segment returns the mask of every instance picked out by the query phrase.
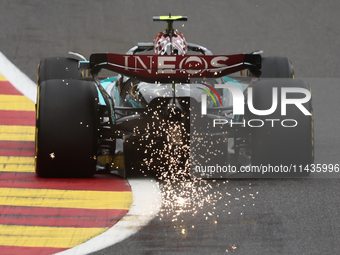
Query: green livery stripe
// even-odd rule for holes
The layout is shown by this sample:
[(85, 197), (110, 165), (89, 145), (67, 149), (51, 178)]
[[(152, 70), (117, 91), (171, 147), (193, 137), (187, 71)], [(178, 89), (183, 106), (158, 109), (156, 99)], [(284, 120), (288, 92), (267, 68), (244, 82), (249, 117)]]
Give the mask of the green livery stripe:
[(217, 105), (216, 101), (212, 94), (207, 90), (203, 88), (197, 87), (200, 89), (204, 91), (210, 95), (210, 96), (213, 100), (215, 104), (215, 107)]

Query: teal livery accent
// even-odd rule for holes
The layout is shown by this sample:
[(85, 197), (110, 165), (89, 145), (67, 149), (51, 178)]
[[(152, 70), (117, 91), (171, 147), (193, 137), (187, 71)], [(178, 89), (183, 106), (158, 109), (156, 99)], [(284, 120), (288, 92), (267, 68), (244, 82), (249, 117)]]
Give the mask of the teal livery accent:
[(226, 76), (223, 77), (223, 78), (225, 82), (233, 85), (239, 88), (243, 91), (243, 88), (241, 84), (237, 81), (236, 80)]
[[(117, 77), (109, 77), (109, 78), (102, 80), (100, 83), (105, 90), (108, 86), (109, 85), (116, 80), (117, 80)], [(98, 92), (99, 102), (102, 105), (106, 105), (106, 104), (103, 97), (98, 88), (97, 87)]]
[[(241, 91), (245, 91), (244, 90), (241, 84), (236, 80), (226, 76), (223, 77), (224, 82), (235, 86), (239, 88), (240, 88)], [(223, 99), (221, 100), (224, 100), (227, 96), (229, 93), (228, 89), (222, 89), (224, 90), (223, 93)], [(240, 116), (238, 115), (233, 115), (232, 118), (236, 120), (237, 121), (238, 121)]]
[(132, 106), (132, 107), (137, 108), (144, 108), (136, 102), (134, 100), (130, 99), (129, 102)]

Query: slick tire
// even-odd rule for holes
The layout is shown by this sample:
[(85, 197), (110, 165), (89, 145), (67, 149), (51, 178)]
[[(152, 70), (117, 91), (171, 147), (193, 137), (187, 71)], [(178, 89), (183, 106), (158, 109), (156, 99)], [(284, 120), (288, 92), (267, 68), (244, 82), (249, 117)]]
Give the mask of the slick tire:
[[(264, 124), (262, 127), (249, 127), (249, 131), (251, 139), (251, 162), (253, 166), (282, 166), (290, 167), (291, 174), (284, 172), (284, 176), (294, 175), (295, 176), (303, 176), (309, 173), (305, 171), (299, 172), (301, 165), (303, 169), (314, 162), (314, 130), (312, 101), (310, 100), (306, 103), (302, 104), (312, 116), (306, 116), (295, 104), (288, 104), (286, 110), (287, 116), (281, 116), (281, 88), (286, 87), (302, 88), (310, 90), (309, 84), (301, 80), (291, 79), (265, 79), (255, 83), (253, 89), (253, 104), (255, 109), (262, 110), (270, 109), (272, 102), (272, 87), (278, 88), (278, 103), (276, 111), (269, 115), (264, 116), (252, 115), (249, 111), (249, 107), (247, 115), (249, 119), (255, 119), (262, 120)], [(287, 98), (304, 98), (304, 94), (300, 93), (287, 93)], [(254, 123), (259, 126), (260, 121)], [(275, 177), (281, 176), (275, 173)], [(277, 120), (275, 121), (267, 121), (269, 120)], [(282, 173), (281, 169), (278, 173)]]
[(261, 78), (294, 78), (294, 70), (292, 64), (288, 58), (284, 57), (264, 57), (263, 56), (261, 65), (262, 65), (261, 69), (262, 73)]
[(98, 94), (94, 83), (89, 81), (69, 80), (50, 80), (42, 82), (38, 89), (36, 128), (36, 174), (41, 177), (92, 177), (96, 170), (96, 156), (98, 136)]
[(82, 77), (82, 73), (80, 69), (78, 69), (78, 60), (69, 58), (55, 57), (51, 57), (53, 58), (45, 58), (39, 63), (38, 70), (38, 77), (37, 82), (39, 86), (43, 81), (45, 81), (55, 79), (81, 79)]

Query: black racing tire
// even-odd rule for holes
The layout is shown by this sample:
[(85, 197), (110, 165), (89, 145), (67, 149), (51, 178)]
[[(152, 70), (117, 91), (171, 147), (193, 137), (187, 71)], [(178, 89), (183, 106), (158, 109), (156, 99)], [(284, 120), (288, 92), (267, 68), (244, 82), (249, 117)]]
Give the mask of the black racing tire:
[(294, 78), (294, 70), (291, 61), (286, 57), (263, 57), (262, 60), (261, 66), (261, 71), (262, 73), (261, 78)]
[(57, 57), (53, 57), (51, 58), (45, 58), (40, 61), (38, 68), (38, 77), (37, 82), (39, 86), (43, 81), (45, 81), (55, 79), (80, 79), (83, 77), (82, 72), (78, 67), (78, 60), (70, 58)]
[[(272, 87), (278, 88), (278, 105), (276, 111), (269, 115), (263, 116), (253, 115), (247, 111), (248, 119), (261, 119), (265, 124), (261, 127), (255, 127), (249, 128), (251, 136), (251, 162), (253, 166), (269, 165), (274, 166), (289, 166), (291, 170), (292, 176), (302, 176), (310, 174), (304, 171), (299, 172), (301, 166), (304, 168), (314, 162), (314, 132), (312, 99), (303, 105), (312, 115), (308, 116), (304, 115), (295, 105), (287, 104), (287, 116), (281, 116), (281, 88), (285, 87), (304, 88), (310, 90), (309, 84), (301, 80), (291, 79), (267, 79), (256, 82), (253, 88), (253, 104), (255, 109), (261, 110), (265, 110), (270, 108), (272, 104)], [(294, 127), (284, 127), (280, 122), (284, 120), (292, 119), (296, 120), (298, 124)], [(302, 93), (288, 93), (287, 98), (302, 98)], [(290, 121), (285, 121), (283, 125), (290, 126), (294, 126), (296, 122)], [(278, 119), (281, 121), (274, 121), (274, 128), (271, 121), (264, 121), (267, 119)], [(279, 176), (277, 173), (273, 176)], [(294, 173), (294, 165), (296, 169)], [(290, 174), (283, 174), (286, 176)]]
[(96, 170), (96, 155), (98, 139), (98, 93), (94, 83), (89, 81), (69, 80), (50, 80), (42, 82), (38, 89), (36, 129), (36, 174), (41, 177), (92, 177)]

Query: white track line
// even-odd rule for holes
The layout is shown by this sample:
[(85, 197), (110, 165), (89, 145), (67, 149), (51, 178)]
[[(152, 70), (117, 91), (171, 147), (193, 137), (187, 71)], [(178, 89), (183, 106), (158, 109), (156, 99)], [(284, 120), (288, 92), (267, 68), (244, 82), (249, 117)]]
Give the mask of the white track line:
[[(128, 213), (117, 223), (111, 228), (102, 234), (91, 239), (80, 245), (56, 254), (63, 255), (80, 255), (91, 253), (107, 247), (119, 242), (138, 232), (142, 227), (146, 225), (155, 217), (159, 210), (161, 205), (161, 194), (156, 181), (151, 179), (129, 179), (128, 181), (131, 187), (133, 194), (133, 203)], [(31, 80), (14, 65), (0, 52), (0, 74), (4, 76), (8, 81), (22, 93), (34, 102), (36, 102), (36, 92), (37, 88), (35, 83)]]
[(142, 227), (146, 225), (155, 217), (159, 210), (161, 205), (161, 197), (159, 188), (156, 181), (151, 179), (128, 179), (133, 193), (133, 203), (129, 211), (122, 219), (106, 232), (80, 245), (56, 254), (61, 255), (79, 255), (88, 254), (100, 250), (118, 243), (139, 231)]
[(32, 101), (36, 104), (36, 99), (37, 87), (35, 83), (31, 80), (12, 63), (4, 56), (2, 52), (0, 52), (0, 73), (17, 89)]

